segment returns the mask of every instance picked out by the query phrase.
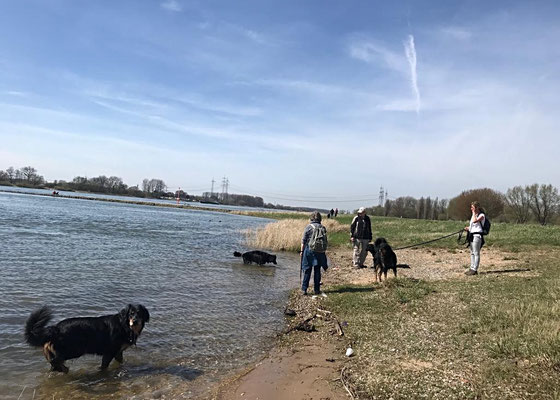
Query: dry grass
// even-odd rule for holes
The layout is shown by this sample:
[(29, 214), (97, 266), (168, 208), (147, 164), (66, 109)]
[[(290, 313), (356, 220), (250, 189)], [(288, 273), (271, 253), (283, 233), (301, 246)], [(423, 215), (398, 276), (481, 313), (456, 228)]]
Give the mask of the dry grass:
[[(247, 239), (247, 244), (252, 247), (281, 251), (299, 251), (303, 232), (309, 221), (302, 219), (285, 219), (270, 223), (262, 227), (246, 231)], [(321, 222), (326, 228), (328, 234), (338, 232), (347, 231), (348, 227), (339, 223), (338, 220), (328, 219)]]
[[(340, 281), (338, 285), (325, 285), (324, 289), (328, 296), (322, 303), (323, 308), (333, 312), (345, 323), (346, 338), (353, 341), (356, 354), (346, 365), (347, 376), (359, 399), (405, 399), (414, 398), (443, 399), (560, 399), (560, 305), (560, 255), (558, 249), (548, 248), (521, 255), (505, 269), (514, 271), (530, 266), (531, 274), (518, 273), (484, 274), (489, 266), (483, 263), (481, 275), (471, 279), (463, 276), (437, 280), (418, 279), (404, 276), (374, 285), (347, 284)], [(350, 251), (340, 253), (334, 261), (340, 265), (349, 265)], [(429, 268), (434, 261), (415, 264), (414, 269)], [(433, 253), (433, 259), (445, 255)]]

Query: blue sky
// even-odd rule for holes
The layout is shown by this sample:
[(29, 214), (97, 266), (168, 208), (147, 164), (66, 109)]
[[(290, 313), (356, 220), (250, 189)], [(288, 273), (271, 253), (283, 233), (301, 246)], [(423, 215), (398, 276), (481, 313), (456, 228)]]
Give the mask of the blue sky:
[(171, 190), (182, 189), (195, 194), (210, 190), (212, 178), (216, 181), (215, 190), (220, 191), (223, 176), (229, 179), (229, 192), (260, 195), (266, 202), (346, 209), (377, 204), (380, 185), (387, 189), (390, 198), (401, 196), (452, 198), (464, 190), (487, 187), (504, 192), (512, 186), (536, 183), (559, 185), (560, 113), (560, 4), (556, 1), (515, 2), (457, 1), (196, 1), (178, 0), (148, 1), (3, 0), (0, 4), (0, 168), (34, 166), (47, 180), (117, 175), (129, 185), (140, 184), (143, 178), (162, 178)]

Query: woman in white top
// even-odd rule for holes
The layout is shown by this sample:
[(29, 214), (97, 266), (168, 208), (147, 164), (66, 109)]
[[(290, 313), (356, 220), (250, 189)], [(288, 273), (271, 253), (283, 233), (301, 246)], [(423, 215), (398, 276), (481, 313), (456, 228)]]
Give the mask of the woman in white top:
[(484, 242), (482, 234), (485, 217), (484, 211), (481, 207), (478, 201), (473, 201), (470, 206), (472, 214), (469, 226), (465, 227), (465, 231), (470, 232), (468, 236), (470, 244), (471, 262), (470, 269), (464, 274), (469, 275), (477, 275), (480, 261), (480, 250)]

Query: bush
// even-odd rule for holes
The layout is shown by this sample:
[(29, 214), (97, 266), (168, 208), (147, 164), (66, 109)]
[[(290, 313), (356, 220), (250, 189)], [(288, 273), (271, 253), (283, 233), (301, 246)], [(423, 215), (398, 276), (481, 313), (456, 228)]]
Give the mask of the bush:
[(484, 188), (482, 189), (475, 189), (463, 192), (458, 196), (450, 200), (448, 207), (448, 214), (450, 218), (457, 220), (467, 220), (471, 218), (470, 204), (474, 201), (478, 201), (484, 210), (492, 220), (496, 219), (503, 214), (505, 203), (503, 194), (488, 188)]

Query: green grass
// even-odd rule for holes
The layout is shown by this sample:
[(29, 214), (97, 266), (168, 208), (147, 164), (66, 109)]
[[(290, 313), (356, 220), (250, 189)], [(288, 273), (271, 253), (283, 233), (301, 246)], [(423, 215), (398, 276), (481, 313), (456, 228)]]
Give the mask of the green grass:
[[(390, 279), (384, 283), (366, 286), (341, 285), (324, 288), (327, 295), (324, 305), (335, 313), (345, 328), (345, 340), (352, 343), (356, 356), (346, 362), (351, 382), (360, 398), (375, 399), (478, 399), (482, 398), (495, 399), (560, 399), (560, 226), (525, 225), (494, 223), (490, 235), (486, 237), (486, 246), (504, 251), (510, 269), (530, 267), (531, 271), (481, 275), (469, 278), (428, 281), (406, 278)], [(431, 240), (461, 230), (467, 221), (433, 221), (376, 217), (371, 217), (374, 238), (383, 236), (396, 248)], [(342, 215), (337, 218), (339, 223), (348, 226), (348, 231), (329, 233), (329, 246), (350, 249), (349, 228), (353, 215)], [(434, 249), (446, 249), (453, 252), (459, 249), (455, 235), (423, 246)], [(289, 216), (269, 214), (269, 218), (281, 219)], [(446, 252), (435, 252), (442, 263)]]
[[(417, 248), (445, 249), (453, 253), (465, 245), (459, 245), (457, 241), (459, 234), (452, 234), (461, 230), (466, 226), (466, 222), (456, 221), (437, 221), (395, 218), (387, 217), (371, 217), (373, 237), (385, 237), (394, 249), (422, 243), (436, 239), (440, 239), (430, 243), (423, 244)], [(485, 237), (486, 248), (491, 247), (506, 251), (520, 254), (529, 249), (547, 249), (560, 247), (560, 225), (544, 226), (533, 224), (493, 223), (490, 235)], [(335, 219), (339, 224), (348, 228), (338, 232), (329, 231), (329, 249), (338, 248), (350, 249), (352, 246), (350, 240), (350, 225), (354, 215), (342, 215)], [(290, 219), (308, 219), (309, 215), (305, 213), (281, 213), (243, 212), (242, 214), (279, 220)], [(441, 238), (450, 234), (454, 235), (442, 239)], [(513, 262), (516, 257), (509, 255)], [(300, 248), (296, 245), (294, 251)]]
[[(385, 217), (379, 217), (371, 216), (373, 237), (385, 237), (394, 248), (402, 247), (435, 239), (459, 231), (467, 225), (466, 221), (438, 221)], [(493, 246), (507, 251), (518, 252), (528, 248), (539, 247), (560, 246), (560, 226), (555, 225), (543, 226), (536, 224), (493, 223), (490, 235), (486, 237), (486, 246)], [(355, 216), (347, 214), (336, 217), (338, 222), (348, 226), (348, 232), (340, 232), (329, 234), (329, 242), (330, 246), (352, 247), (349, 240), (351, 220)], [(456, 235), (421, 246), (431, 248), (446, 248), (450, 250), (457, 249), (457, 235)], [(302, 213), (254, 213), (250, 215), (265, 217), (273, 219), (300, 218), (304, 219), (309, 218), (308, 214)]]
[[(384, 284), (371, 287), (351, 285), (328, 288), (327, 306), (335, 312), (340, 320), (347, 322), (345, 332), (353, 341), (357, 356), (349, 362), (352, 383), (362, 398), (390, 398), (397, 399), (420, 398), (462, 399), (489, 398), (512, 399), (536, 398), (541, 399), (559, 399), (560, 393), (560, 251), (555, 249), (540, 253), (532, 264), (531, 274), (481, 275), (468, 279), (429, 282), (405, 278), (391, 279)], [(495, 234), (501, 234), (502, 230), (497, 227)]]

